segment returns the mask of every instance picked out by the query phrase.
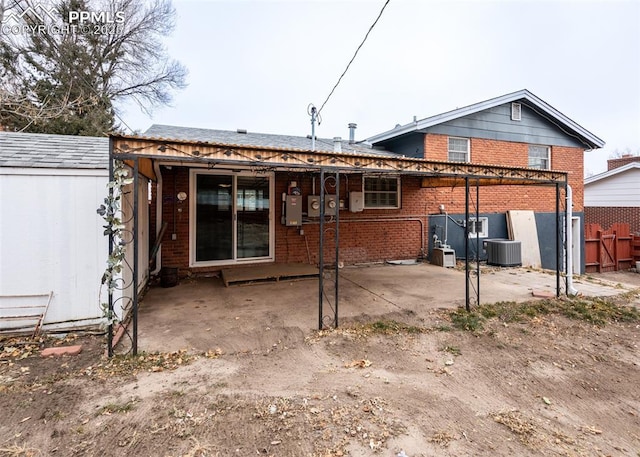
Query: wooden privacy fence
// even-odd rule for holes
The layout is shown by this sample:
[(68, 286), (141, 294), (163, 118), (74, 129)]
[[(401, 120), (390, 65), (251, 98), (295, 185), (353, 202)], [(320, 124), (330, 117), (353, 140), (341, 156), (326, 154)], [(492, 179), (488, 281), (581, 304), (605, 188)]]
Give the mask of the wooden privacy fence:
[(603, 230), (599, 224), (586, 224), (585, 229), (585, 265), (587, 273), (615, 271), (628, 269), (634, 266), (636, 261), (640, 261), (640, 236), (635, 236), (630, 233), (630, 228), (629, 224), (621, 223), (615, 223), (607, 230)]

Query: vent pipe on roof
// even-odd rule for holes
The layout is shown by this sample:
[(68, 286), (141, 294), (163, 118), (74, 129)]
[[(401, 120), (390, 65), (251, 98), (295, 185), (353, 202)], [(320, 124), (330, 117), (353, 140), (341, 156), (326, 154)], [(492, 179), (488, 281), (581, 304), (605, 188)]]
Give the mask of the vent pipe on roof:
[(355, 129), (357, 128), (357, 124), (355, 123), (350, 123), (348, 124), (349, 132), (349, 144), (354, 144), (355, 142)]
[(333, 138), (334, 146), (334, 152), (339, 153), (343, 152), (342, 151), (342, 142), (341, 137), (335, 137)]

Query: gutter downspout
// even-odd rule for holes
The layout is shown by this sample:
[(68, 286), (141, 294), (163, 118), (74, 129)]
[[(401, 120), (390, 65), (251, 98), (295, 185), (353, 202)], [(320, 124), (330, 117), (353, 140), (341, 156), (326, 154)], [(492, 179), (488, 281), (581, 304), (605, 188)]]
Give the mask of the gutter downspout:
[[(160, 232), (162, 225), (162, 175), (160, 170), (160, 166), (158, 161), (154, 161), (154, 170), (157, 178), (156, 193), (156, 238)], [(160, 272), (162, 263), (161, 257), (162, 248), (160, 244), (156, 257), (156, 264), (154, 270), (149, 275), (156, 275)]]
[(573, 287), (573, 255), (572, 222), (572, 207), (573, 203), (572, 198), (572, 190), (571, 186), (567, 184), (566, 193), (566, 210), (565, 231), (566, 249), (565, 247), (566, 257), (566, 291), (567, 295), (575, 295), (579, 292)]

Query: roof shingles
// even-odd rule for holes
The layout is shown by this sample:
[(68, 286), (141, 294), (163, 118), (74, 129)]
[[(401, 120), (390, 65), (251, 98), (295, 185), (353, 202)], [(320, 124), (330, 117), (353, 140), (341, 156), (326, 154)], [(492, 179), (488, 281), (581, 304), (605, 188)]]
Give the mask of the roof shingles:
[(0, 167), (29, 168), (58, 168), (81, 169), (107, 169), (109, 154), (109, 138), (29, 133), (7, 132), (0, 132)]
[[(153, 124), (143, 135), (146, 138), (155, 138), (165, 140), (187, 141), (220, 144), (235, 146), (263, 147), (273, 149), (311, 151), (311, 137), (269, 134), (249, 132), (243, 133), (232, 131)], [(392, 152), (373, 149), (370, 145), (359, 143), (351, 143), (347, 140), (341, 140), (341, 154), (363, 154), (387, 156), (398, 156)], [(324, 138), (316, 138), (315, 150), (319, 152), (334, 152), (334, 140)]]

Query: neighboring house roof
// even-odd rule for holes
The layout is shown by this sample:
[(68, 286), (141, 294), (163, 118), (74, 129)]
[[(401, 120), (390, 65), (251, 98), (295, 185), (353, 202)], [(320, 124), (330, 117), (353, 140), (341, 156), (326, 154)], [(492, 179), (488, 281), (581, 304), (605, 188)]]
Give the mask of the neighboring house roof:
[(632, 169), (640, 169), (640, 162), (632, 162), (620, 167), (615, 168), (596, 175), (585, 178), (584, 182), (585, 186), (614, 176)]
[[(269, 134), (240, 131), (232, 131), (154, 124), (141, 136), (145, 138), (154, 138), (164, 140), (174, 140), (199, 142), (241, 147), (263, 147), (269, 149), (311, 151), (311, 140), (310, 136), (305, 137), (297, 136)], [(363, 154), (387, 156), (398, 156), (390, 152), (377, 150), (366, 144), (351, 143), (347, 140), (341, 140), (341, 154)], [(334, 140), (324, 138), (316, 138), (315, 151), (324, 152), (334, 152)]]
[(566, 133), (576, 137), (591, 149), (604, 147), (605, 142), (527, 90), (523, 89), (519, 91), (508, 94), (478, 103), (413, 122), (405, 125), (400, 125), (386, 132), (367, 138), (366, 142), (374, 145), (381, 142), (424, 129), (456, 119), (512, 102), (520, 102), (537, 112), (561, 128)]
[(80, 169), (107, 169), (109, 156), (109, 138), (30, 133), (8, 132), (0, 132), (0, 167), (29, 168), (57, 168)]

